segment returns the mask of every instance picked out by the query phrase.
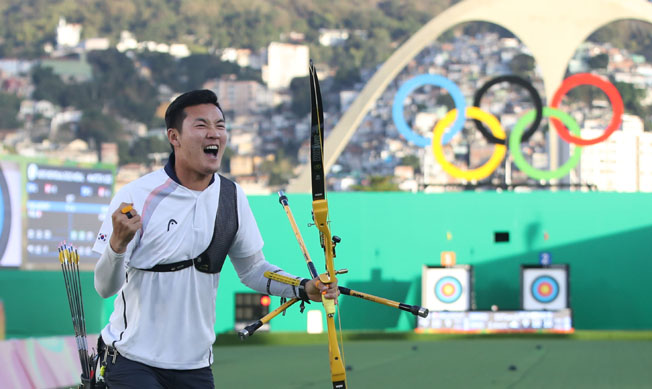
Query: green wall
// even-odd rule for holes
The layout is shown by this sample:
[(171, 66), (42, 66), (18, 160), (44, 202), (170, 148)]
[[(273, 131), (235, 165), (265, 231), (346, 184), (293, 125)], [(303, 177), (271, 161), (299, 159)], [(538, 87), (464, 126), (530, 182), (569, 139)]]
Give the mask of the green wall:
[[(5, 309), (7, 338), (21, 337), (64, 335), (70, 335), (74, 333), (63, 276), (60, 271), (36, 271), (0, 270), (0, 299), (3, 303)], [(83, 272), (79, 274), (81, 278), (87, 333), (97, 333), (108, 319), (104, 301), (95, 291), (93, 285), (93, 274), (89, 272)]]
[[(647, 286), (652, 270), (652, 211), (652, 194), (634, 193), (524, 192), (523, 193), (471, 192), (436, 194), (412, 193), (332, 193), (329, 197), (331, 230), (343, 240), (337, 247), (336, 268), (349, 268), (349, 273), (339, 277), (341, 285), (413, 304), (420, 304), (422, 264), (439, 265), (441, 251), (456, 251), (458, 263), (474, 265), (476, 309), (489, 309), (493, 303), (505, 310), (520, 308), (520, 264), (537, 264), (540, 251), (551, 252), (553, 263), (570, 263), (570, 289), (575, 325), (583, 329), (633, 329), (652, 328), (652, 311), (646, 308), (652, 298), (652, 289)], [(253, 197), (250, 201), (265, 240), (265, 253), (269, 260), (300, 275), (308, 274), (286, 217), (275, 196)], [(407, 330), (414, 325), (414, 316), (389, 308), (344, 296), (341, 300), (342, 323), (345, 328), (381, 328)], [(314, 261), (323, 266), (316, 228), (306, 226), (310, 221), (311, 199), (309, 195), (289, 195), (291, 207)], [(273, 329), (305, 329), (305, 316), (294, 312), (272, 322)], [(494, 232), (510, 232), (510, 242), (494, 243)], [(218, 297), (229, 307), (232, 297), (222, 292)], [(297, 316), (302, 320), (291, 323)]]
[[(570, 263), (570, 293), (576, 329), (652, 329), (652, 312), (649, 308), (652, 292), (648, 284), (652, 268), (652, 216), (648, 211), (652, 198), (652, 194), (632, 193), (533, 192), (529, 193), (464, 192), (439, 194), (383, 193), (333, 193), (329, 195), (331, 230), (343, 240), (337, 247), (336, 268), (348, 268), (350, 273), (339, 276), (340, 284), (361, 291), (412, 304), (420, 304), (422, 265), (439, 265), (441, 251), (455, 251), (458, 264), (474, 265), (476, 306), (482, 311), (495, 304), (503, 310), (518, 309), (520, 300), (519, 269), (520, 264), (537, 264), (540, 251), (551, 252), (553, 263)], [(4, 299), (8, 337), (17, 336), (66, 334), (73, 331), (60, 272), (37, 272), (0, 270), (0, 299)], [(265, 253), (268, 260), (297, 275), (307, 276), (306, 266), (285, 214), (275, 195), (249, 197), (265, 242)], [(413, 328), (415, 321), (413, 315), (376, 304), (344, 296), (340, 300), (341, 318), (343, 329), (373, 329), (406, 330)], [(216, 332), (224, 332), (233, 329), (234, 293), (249, 291), (240, 282), (229, 262), (222, 273), (218, 295)], [(310, 222), (311, 200), (309, 195), (289, 195), (290, 205), (318, 271), (324, 268), (316, 228), (306, 226)], [(92, 289), (92, 274), (86, 273), (83, 278), (88, 333), (99, 332), (112, 308), (110, 300), (102, 301)], [(300, 314), (297, 307), (292, 307), (285, 316), (279, 316), (270, 323), (273, 331), (306, 330), (306, 314)], [(510, 232), (510, 242), (494, 243), (494, 232)], [(279, 305), (275, 297), (273, 306)]]

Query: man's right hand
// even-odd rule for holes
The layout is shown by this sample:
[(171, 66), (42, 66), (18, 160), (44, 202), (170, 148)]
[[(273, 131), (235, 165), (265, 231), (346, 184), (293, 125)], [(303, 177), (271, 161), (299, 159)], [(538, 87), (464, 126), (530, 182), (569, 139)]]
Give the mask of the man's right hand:
[(128, 244), (133, 238), (136, 232), (142, 227), (142, 223), (140, 215), (137, 214), (136, 210), (132, 208), (129, 213), (132, 217), (130, 218), (121, 210), (134, 204), (122, 203), (120, 205), (112, 215), (112, 219), (113, 231), (109, 242), (113, 251), (119, 254), (124, 253)]

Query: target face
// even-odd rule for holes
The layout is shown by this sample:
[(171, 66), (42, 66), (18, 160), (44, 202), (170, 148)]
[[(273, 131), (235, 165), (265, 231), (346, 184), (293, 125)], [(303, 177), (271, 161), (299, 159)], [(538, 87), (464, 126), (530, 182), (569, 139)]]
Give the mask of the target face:
[(559, 286), (556, 280), (551, 277), (547, 276), (539, 276), (532, 284), (532, 288), (531, 292), (534, 299), (542, 303), (548, 303), (554, 301), (558, 297), (559, 293)]
[(525, 310), (558, 310), (565, 309), (570, 307), (568, 278), (569, 280), (569, 273), (568, 265), (561, 264), (549, 266), (522, 266), (521, 273), (522, 308)]
[(0, 167), (0, 258), (3, 258), (8, 242), (12, 217), (11, 213), (12, 209), (10, 199), (8, 187), (4, 174)]
[(443, 302), (449, 304), (453, 303), (459, 299), (462, 294), (463, 289), (461, 284), (459, 280), (455, 278), (450, 276), (446, 276), (441, 278), (435, 285), (435, 294), (438, 299)]
[(0, 267), (13, 267), (20, 266), (22, 262), (22, 242), (21, 237), (22, 227), (20, 214), (21, 200), (21, 178), (20, 167), (18, 163), (4, 160), (0, 160)]
[(430, 266), (424, 265), (422, 276), (422, 306), (432, 311), (467, 311), (473, 309), (472, 294), (472, 268), (470, 265), (444, 266)]

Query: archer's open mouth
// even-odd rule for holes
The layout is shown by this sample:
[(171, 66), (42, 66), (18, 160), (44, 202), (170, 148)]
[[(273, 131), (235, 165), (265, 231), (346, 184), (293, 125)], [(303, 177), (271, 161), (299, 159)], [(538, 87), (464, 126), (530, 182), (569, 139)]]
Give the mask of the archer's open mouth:
[(218, 154), (219, 150), (219, 145), (210, 145), (204, 148), (204, 153), (211, 155), (215, 158)]

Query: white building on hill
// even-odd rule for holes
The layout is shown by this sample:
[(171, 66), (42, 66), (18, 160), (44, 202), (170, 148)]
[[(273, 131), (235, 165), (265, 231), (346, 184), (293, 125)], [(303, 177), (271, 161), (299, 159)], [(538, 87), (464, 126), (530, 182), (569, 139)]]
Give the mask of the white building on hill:
[(68, 24), (64, 18), (60, 16), (59, 22), (57, 28), (57, 43), (58, 47), (75, 47), (79, 44), (80, 40), (82, 27), (81, 24)]
[(267, 55), (267, 65), (263, 66), (262, 73), (263, 80), (272, 91), (289, 87), (290, 83), (293, 78), (307, 76), (309, 63), (309, 48), (305, 45), (298, 45), (286, 43), (273, 42), (268, 46)]

